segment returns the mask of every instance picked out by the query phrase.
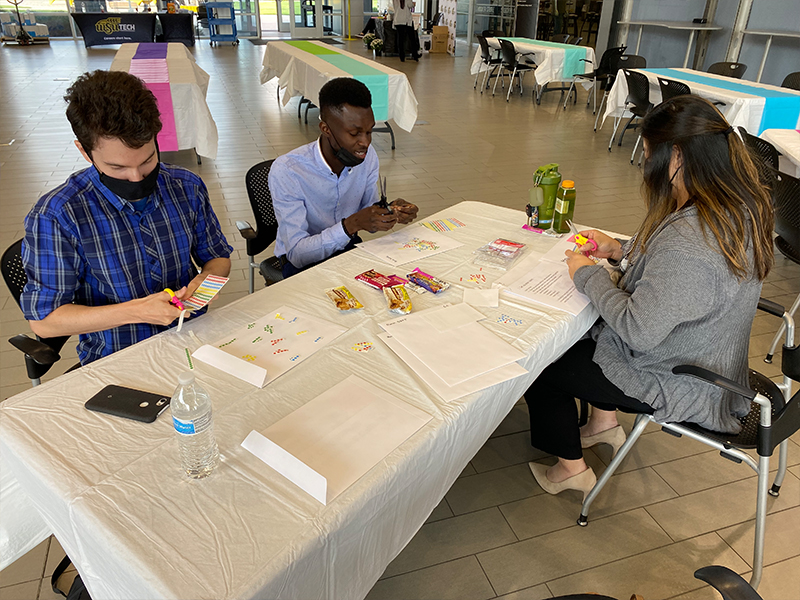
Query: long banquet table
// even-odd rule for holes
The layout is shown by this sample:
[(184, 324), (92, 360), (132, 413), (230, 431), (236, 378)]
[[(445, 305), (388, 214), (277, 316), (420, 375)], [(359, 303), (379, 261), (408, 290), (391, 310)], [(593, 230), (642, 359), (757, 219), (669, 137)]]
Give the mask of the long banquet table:
[[(35, 506), (75, 564), (93, 598), (110, 599), (363, 598), (398, 552), (409, 542), (467, 464), (543, 368), (581, 337), (598, 316), (591, 304), (578, 316), (501, 297), (499, 308), (482, 308), (486, 327), (527, 355), (522, 364), (530, 373), (446, 404), (378, 339), (379, 323), (391, 319), (382, 296), (352, 278), (370, 268), (394, 272), (364, 251), (356, 249), (185, 324), (181, 332), (170, 330), (7, 400), (0, 407), (0, 467), (12, 473), (20, 486), (10, 491)], [(195, 360), (194, 372), (213, 397), (215, 430), (221, 453), (221, 465), (207, 480), (190, 480), (180, 473), (177, 444), (168, 413), (150, 425), (86, 411), (83, 402), (109, 383), (169, 394), (179, 373), (187, 369), (186, 351), (214, 341), (283, 305), (344, 325), (348, 331), (262, 390)], [(432, 420), (325, 507), (239, 446), (251, 430), (262, 431), (351, 374), (372, 375), (371, 382), (434, 416)], [(474, 271), (472, 250), (500, 236), (523, 242), (533, 251), (546, 252), (554, 242), (552, 238), (523, 231), (524, 212), (474, 202), (463, 202), (430, 218), (458, 218), (465, 226), (446, 233), (465, 245), (408, 265), (458, 283)], [(364, 310), (337, 314), (323, 289), (345, 284), (364, 303)], [(415, 310), (461, 301), (463, 292), (456, 283), (440, 295), (413, 295)], [(375, 344), (371, 352), (354, 352), (353, 346), (366, 341)]]
[[(650, 86), (650, 102), (657, 104), (662, 101), (658, 78), (678, 80), (688, 85), (692, 93), (714, 102), (723, 102), (718, 107), (732, 126), (742, 126), (753, 135), (760, 135), (765, 129), (780, 128), (800, 129), (800, 91), (765, 84), (739, 80), (689, 69), (634, 69), (647, 76)], [(616, 119), (632, 115), (624, 110), (628, 91), (627, 79), (620, 71), (609, 93), (604, 119), (612, 115)]]
[[(571, 82), (575, 74), (582, 73), (591, 73), (595, 67), (595, 53), (593, 48), (586, 46), (578, 46), (525, 38), (504, 38), (499, 39), (505, 39), (512, 42), (517, 53), (526, 54), (533, 54), (537, 67), (534, 73), (537, 85), (542, 86), (552, 82)], [(473, 59), (470, 71), (473, 75), (488, 68), (481, 60), (481, 52), (479, 48)], [(498, 38), (487, 38), (488, 45), (494, 49), (500, 49)]]
[(182, 42), (171, 43), (123, 44), (117, 52), (109, 69), (128, 72), (141, 77), (156, 95), (164, 126), (158, 138), (161, 151), (171, 151), (194, 149), (198, 155), (216, 159), (219, 133), (206, 101), (210, 76), (197, 65), (193, 56)]
[(366, 84), (372, 95), (372, 106), (376, 121), (394, 120), (400, 128), (410, 132), (416, 122), (418, 104), (410, 84), (405, 74), (380, 63), (317, 41), (271, 41), (266, 46), (260, 80), (263, 84), (275, 77), (279, 77), (279, 88), (285, 90), (282, 102), (285, 106), (291, 97), (302, 96), (318, 106), (319, 91), (329, 80), (340, 77), (352, 77)]
[(781, 170), (787, 172), (795, 177), (800, 178), (800, 130), (796, 129), (767, 129), (758, 136), (773, 144), (778, 151), (786, 159), (782, 161)]

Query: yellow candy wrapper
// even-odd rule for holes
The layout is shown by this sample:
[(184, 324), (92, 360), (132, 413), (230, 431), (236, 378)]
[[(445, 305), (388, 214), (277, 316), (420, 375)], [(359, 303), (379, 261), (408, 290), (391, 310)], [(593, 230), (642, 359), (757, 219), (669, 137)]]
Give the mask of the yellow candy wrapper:
[(344, 311), (358, 309), (362, 309), (363, 305), (355, 298), (347, 288), (343, 286), (338, 287), (325, 290), (326, 295), (333, 301), (337, 309)]
[(384, 287), (383, 290), (387, 303), (388, 309), (392, 312), (400, 314), (407, 314), (411, 312), (412, 308), (411, 300), (404, 286), (399, 284), (398, 286)]

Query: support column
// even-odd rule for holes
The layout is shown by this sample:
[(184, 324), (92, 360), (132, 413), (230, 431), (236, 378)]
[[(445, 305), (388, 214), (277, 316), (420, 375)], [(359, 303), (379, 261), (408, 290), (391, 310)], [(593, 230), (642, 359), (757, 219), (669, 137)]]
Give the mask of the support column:
[[(693, 69), (700, 70), (704, 70), (704, 64), (709, 42), (709, 38), (712, 32), (708, 31), (700, 31), (697, 39), (697, 43), (692, 66)], [(703, 17), (706, 19), (709, 24), (714, 22), (718, 3), (718, 0), (707, 0)]]
[(726, 54), (725, 61), (730, 62), (738, 62), (744, 35), (743, 31), (746, 29), (752, 7), (753, 0), (740, 0), (737, 13), (733, 27), (730, 42)]

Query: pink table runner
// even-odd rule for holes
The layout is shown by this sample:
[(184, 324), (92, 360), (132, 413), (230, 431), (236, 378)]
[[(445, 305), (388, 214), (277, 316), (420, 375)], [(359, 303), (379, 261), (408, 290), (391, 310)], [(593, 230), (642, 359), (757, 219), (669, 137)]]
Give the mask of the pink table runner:
[(168, 43), (140, 43), (135, 54), (132, 59), (129, 73), (138, 77), (144, 81), (146, 86), (152, 91), (156, 98), (162, 122), (162, 129), (157, 136), (160, 151), (178, 151), (178, 144), (172, 98), (169, 80), (169, 73), (166, 59), (167, 55)]

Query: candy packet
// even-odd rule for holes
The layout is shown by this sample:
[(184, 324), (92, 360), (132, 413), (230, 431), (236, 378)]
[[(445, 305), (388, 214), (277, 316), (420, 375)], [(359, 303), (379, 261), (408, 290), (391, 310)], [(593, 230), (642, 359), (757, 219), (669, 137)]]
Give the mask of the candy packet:
[(412, 308), (412, 304), (409, 296), (403, 285), (396, 285), (398, 286), (386, 287), (382, 289), (387, 302), (388, 309), (392, 312), (400, 314), (407, 314), (411, 312)]
[(369, 286), (379, 290), (388, 287), (405, 284), (407, 281), (404, 279), (395, 275), (386, 276), (372, 269), (371, 269), (354, 277), (355, 279)]
[(415, 268), (414, 270), (406, 275), (409, 281), (435, 294), (439, 293), (447, 289), (450, 285), (449, 283), (434, 277), (422, 271), (418, 268)]
[(363, 308), (363, 306), (351, 293), (345, 286), (340, 286), (325, 290), (326, 295), (333, 301), (337, 309), (344, 311)]

